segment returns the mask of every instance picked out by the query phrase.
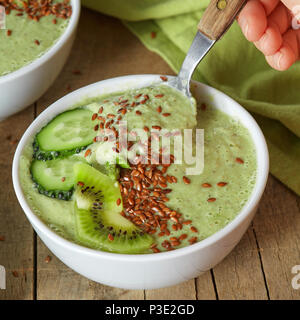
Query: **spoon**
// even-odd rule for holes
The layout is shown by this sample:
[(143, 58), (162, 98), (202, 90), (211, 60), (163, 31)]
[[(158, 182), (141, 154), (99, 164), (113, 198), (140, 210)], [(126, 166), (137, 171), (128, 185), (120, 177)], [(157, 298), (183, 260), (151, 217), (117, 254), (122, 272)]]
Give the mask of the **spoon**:
[(169, 86), (180, 91), (188, 97), (192, 97), (190, 90), (190, 82), (192, 74), (199, 63), (205, 56), (220, 37), (226, 32), (233, 22), (235, 18), (246, 2), (246, 0), (212, 0), (205, 11), (198, 25), (198, 31), (184, 60), (180, 70), (178, 76), (165, 83)]

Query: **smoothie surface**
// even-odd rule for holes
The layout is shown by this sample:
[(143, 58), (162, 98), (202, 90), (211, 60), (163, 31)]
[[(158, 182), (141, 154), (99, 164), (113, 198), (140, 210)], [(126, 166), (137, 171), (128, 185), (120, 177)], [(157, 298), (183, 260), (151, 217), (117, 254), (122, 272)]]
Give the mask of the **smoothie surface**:
[[(38, 18), (40, 19), (29, 18), (28, 14), (22, 11), (12, 10), (6, 14), (6, 29), (0, 29), (0, 53), (1, 57), (0, 62), (0, 76), (3, 76), (17, 70), (26, 65), (32, 62), (41, 56), (53, 46), (63, 33), (67, 26), (69, 19), (65, 19), (52, 14)], [(24, 7), (21, 1), (15, 1), (13, 2), (23, 9)], [(57, 0), (52, 2), (60, 4), (64, 1)], [(34, 1), (38, 3), (40, 1)]]
[[(166, 246), (162, 245), (171, 238), (178, 238), (184, 234), (181, 241), (175, 248), (183, 247), (206, 238), (220, 230), (236, 217), (249, 198), (256, 180), (256, 152), (248, 130), (240, 123), (214, 107), (208, 103), (204, 109), (200, 100), (198, 108), (172, 89), (164, 85), (127, 91), (123, 93), (111, 94), (77, 104), (94, 112), (103, 107), (103, 117), (113, 114), (118, 115), (119, 106), (115, 101), (126, 101), (130, 102), (140, 94), (139, 102), (147, 95), (149, 100), (140, 104), (124, 115), (122, 120), (127, 120), (128, 130), (156, 126), (163, 128), (180, 130), (190, 128), (197, 128), (204, 129), (204, 169), (201, 174), (186, 176), (186, 164), (171, 164), (168, 168), (167, 174), (176, 177), (177, 183), (167, 183), (167, 188), (172, 190), (167, 195), (167, 207), (180, 214), (182, 220), (189, 223), (176, 223), (171, 219), (165, 222), (170, 233), (163, 233), (159, 228), (152, 235), (156, 244), (157, 251), (166, 251)], [(77, 238), (74, 220), (74, 200), (66, 201), (50, 198), (38, 193), (33, 184), (30, 174), (30, 166), (33, 150), (31, 141), (25, 149), (20, 162), (20, 179), (23, 191), (28, 202), (33, 211), (52, 229), (60, 235), (76, 243), (80, 243)], [(91, 153), (89, 157), (85, 157), (85, 150), (76, 156), (96, 166), (98, 162), (97, 151), (103, 149), (104, 142), (95, 142), (90, 147)], [(188, 184), (184, 179), (188, 177)], [(152, 253), (150, 249), (146, 253)], [(176, 224), (176, 228), (172, 225)]]

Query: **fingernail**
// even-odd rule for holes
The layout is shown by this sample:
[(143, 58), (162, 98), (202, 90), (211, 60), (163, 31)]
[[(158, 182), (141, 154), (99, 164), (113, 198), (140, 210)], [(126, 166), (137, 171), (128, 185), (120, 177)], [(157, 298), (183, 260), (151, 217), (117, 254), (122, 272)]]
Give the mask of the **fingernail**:
[(265, 33), (260, 39), (258, 42), (259, 42), (262, 52), (263, 51), (267, 48), (266, 47), (268, 44), (266, 40), (267, 38), (267, 34)]
[(280, 71), (281, 69), (281, 60), (283, 56), (283, 55), (280, 51), (279, 56), (277, 59), (277, 67)]
[(248, 31), (249, 27), (247, 19), (242, 19), (242, 21), (240, 21), (242, 30), (243, 30), (243, 32), (247, 39), (248, 35)]

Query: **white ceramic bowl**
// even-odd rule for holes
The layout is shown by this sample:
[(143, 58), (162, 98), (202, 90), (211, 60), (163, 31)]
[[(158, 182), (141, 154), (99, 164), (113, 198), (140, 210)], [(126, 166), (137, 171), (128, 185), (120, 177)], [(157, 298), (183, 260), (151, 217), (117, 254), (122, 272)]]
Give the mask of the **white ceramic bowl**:
[(40, 57), (29, 64), (15, 71), (3, 76), (0, 76), (0, 121), (32, 104), (34, 102), (50, 87), (60, 72), (69, 54), (74, 40), (80, 13), (80, 0), (71, 0), (72, 10), (73, 11), (68, 26), (62, 35), (50, 49)]
[(237, 244), (247, 229), (255, 213), (265, 187), (268, 175), (268, 152), (264, 136), (252, 116), (242, 107), (229, 97), (213, 88), (200, 83), (196, 83), (196, 97), (199, 101), (211, 103), (221, 110), (238, 120), (249, 130), (257, 150), (257, 180), (250, 198), (236, 218), (220, 231), (202, 241), (190, 246), (172, 251), (157, 254), (135, 255), (117, 254), (93, 250), (73, 243), (64, 239), (52, 231), (33, 213), (28, 204), (21, 189), (18, 172), (20, 156), (29, 139), (57, 114), (88, 97), (94, 97), (106, 93), (146, 86), (161, 79), (156, 75), (138, 75), (121, 77), (98, 82), (75, 91), (60, 99), (49, 107), (32, 123), (23, 136), (16, 151), (13, 163), (13, 183), (17, 197), (24, 211), (35, 230), (47, 247), (63, 262), (75, 271), (88, 278), (107, 285), (129, 289), (151, 289), (174, 285), (197, 276), (219, 263)]

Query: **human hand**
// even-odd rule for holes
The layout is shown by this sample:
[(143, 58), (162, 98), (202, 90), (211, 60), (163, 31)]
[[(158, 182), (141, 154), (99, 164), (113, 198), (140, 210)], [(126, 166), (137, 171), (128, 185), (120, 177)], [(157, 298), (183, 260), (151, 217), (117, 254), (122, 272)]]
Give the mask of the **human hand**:
[(300, 6), (300, 0), (249, 0), (239, 15), (237, 20), (246, 38), (250, 41), (264, 54), (269, 65), (275, 69), (282, 71), (288, 69), (295, 62), (300, 59), (300, 29), (296, 30), (292, 28), (292, 23), (293, 17), (291, 10), (297, 6)]

